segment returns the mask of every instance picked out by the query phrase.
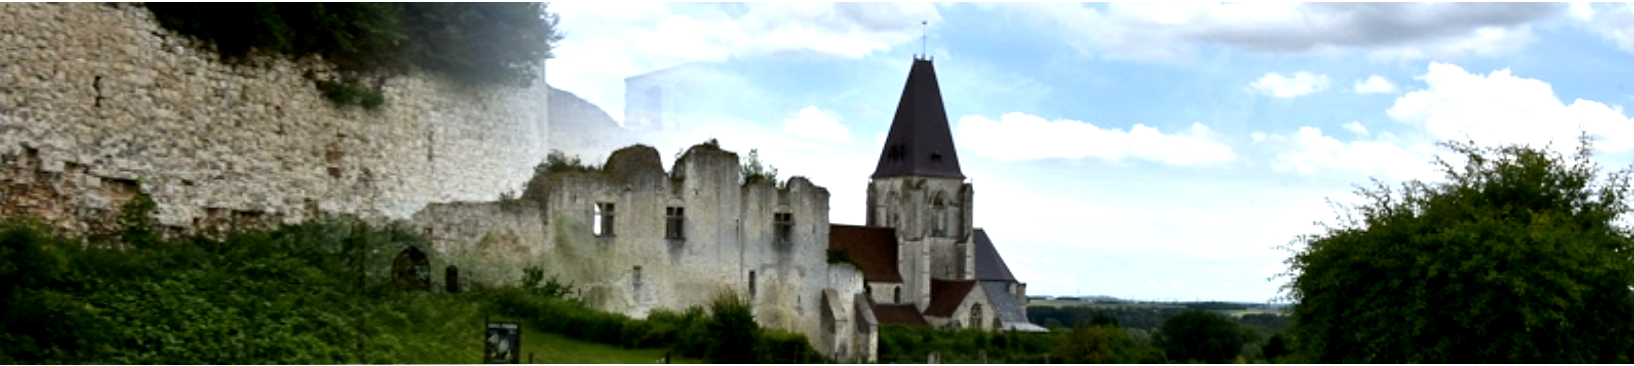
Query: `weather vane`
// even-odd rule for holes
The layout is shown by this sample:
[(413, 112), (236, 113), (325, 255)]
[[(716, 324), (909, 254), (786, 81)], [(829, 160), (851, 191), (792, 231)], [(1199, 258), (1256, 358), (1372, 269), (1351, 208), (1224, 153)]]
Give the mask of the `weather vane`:
[(921, 57), (928, 59), (927, 45), (928, 31), (928, 21), (922, 21), (922, 48)]

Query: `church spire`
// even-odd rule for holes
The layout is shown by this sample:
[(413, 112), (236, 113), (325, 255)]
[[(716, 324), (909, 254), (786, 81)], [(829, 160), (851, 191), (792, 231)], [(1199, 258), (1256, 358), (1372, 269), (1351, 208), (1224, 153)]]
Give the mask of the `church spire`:
[(945, 109), (932, 63), (929, 59), (916, 57), (912, 66), (876, 169), (872, 176), (874, 179), (909, 175), (954, 178), (963, 179), (953, 142)]

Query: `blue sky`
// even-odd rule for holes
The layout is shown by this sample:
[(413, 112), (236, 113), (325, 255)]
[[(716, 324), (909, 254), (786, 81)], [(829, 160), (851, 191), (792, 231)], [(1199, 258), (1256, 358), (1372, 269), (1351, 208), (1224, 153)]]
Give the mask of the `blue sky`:
[(785, 176), (803, 175), (831, 191), (831, 222), (857, 224), (863, 220), (864, 193), (914, 54), (920, 52), (923, 19), (963, 169), (975, 185), (975, 223), (988, 231), (1018, 277), (1037, 295), (1099, 294), (1138, 299), (1265, 301), (1277, 296), (1287, 252), (1278, 248), (1335, 216), (1327, 201), (1356, 202), (1351, 186), (1376, 178), (1389, 182), (1438, 178), (1430, 162), (1438, 140), (1470, 138), (1482, 144), (1522, 143), (1569, 148), (1580, 130), (1594, 135), (1602, 165), (1621, 168), (1634, 160), (1634, 121), (1623, 107), (1634, 103), (1634, 6), (1619, 4), (1368, 3), (1364, 4), (1223, 3), (1011, 4), (848, 3), (709, 4), (568, 2), (552, 4), (567, 35), (548, 65), (547, 82), (588, 99), (622, 121), (626, 77), (678, 66), (693, 75), (681, 104), (684, 123), (652, 143), (670, 152), (715, 136), (729, 150), (756, 149)]

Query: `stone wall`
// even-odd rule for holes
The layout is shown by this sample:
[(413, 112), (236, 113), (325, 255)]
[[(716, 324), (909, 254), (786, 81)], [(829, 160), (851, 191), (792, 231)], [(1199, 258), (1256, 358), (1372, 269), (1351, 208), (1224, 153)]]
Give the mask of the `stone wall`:
[(387, 104), (375, 111), (332, 105), (305, 75), (322, 69), (320, 62), (265, 59), (260, 65), (229, 65), (192, 40), (161, 28), (143, 6), (131, 4), (92, 4), (0, 3), (0, 90), (0, 215), (31, 213), (56, 221), (71, 233), (95, 230), (139, 187), (158, 203), (157, 218), (163, 226), (183, 231), (240, 224), (300, 221), (324, 211), (380, 218), (407, 218), (429, 202), (492, 200), (504, 192), (518, 191), (548, 150), (548, 87), (540, 80), (531, 88), (468, 86), (434, 75), (417, 74), (389, 79), (384, 85)]
[[(523, 267), (538, 266), (548, 275), (577, 288), (588, 306), (641, 318), (655, 309), (679, 310), (708, 303), (715, 296), (729, 291), (751, 297), (759, 324), (801, 332), (832, 356), (850, 356), (873, 348), (855, 346), (872, 338), (860, 334), (858, 309), (852, 304), (863, 292), (862, 271), (849, 264), (828, 264), (828, 191), (798, 176), (780, 188), (768, 183), (741, 185), (738, 155), (708, 146), (692, 147), (665, 173), (655, 148), (640, 146), (614, 151), (601, 169), (544, 175), (521, 200), (493, 203), (434, 204), (414, 216), (413, 223), (433, 230), (433, 248), (478, 281), (507, 284), (521, 278)], [(597, 204), (612, 204), (612, 232), (595, 232)], [(666, 231), (669, 208), (682, 208), (681, 238), (671, 238)], [(793, 215), (789, 241), (776, 241), (776, 213)], [(477, 269), (461, 263), (480, 263), (487, 268)]]

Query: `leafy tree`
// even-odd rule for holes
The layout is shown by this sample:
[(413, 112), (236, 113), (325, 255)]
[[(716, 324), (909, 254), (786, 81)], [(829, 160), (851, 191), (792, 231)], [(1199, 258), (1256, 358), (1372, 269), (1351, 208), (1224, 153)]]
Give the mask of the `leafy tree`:
[(1321, 224), (1325, 232), (1297, 238), (1306, 245), (1292, 250), (1284, 293), (1296, 302), (1290, 334), (1297, 354), (1312, 362), (1413, 363), (1629, 363), (1627, 352), (1634, 343), (1634, 298), (1629, 289), (1634, 280), (1633, 248), (1628, 227), (1617, 220), (1629, 211), (1629, 170), (1617, 171), (1600, 180), (1600, 167), (1591, 160), (1591, 142), (1585, 135), (1570, 159), (1550, 150), (1513, 145), (1481, 148), (1470, 142), (1442, 143), (1468, 161), (1458, 169), (1439, 157), (1436, 162), (1444, 171), (1445, 182), (1409, 181), (1397, 191), (1376, 180), (1373, 187), (1356, 190), (1368, 202), (1343, 208), (1338, 225)]
[(778, 182), (777, 178), (778, 172), (777, 168), (768, 164), (763, 165), (758, 154), (758, 149), (751, 149), (747, 157), (742, 164), (741, 171), (745, 184), (750, 184), (763, 181)]
[(1131, 363), (1162, 362), (1162, 355), (1141, 347), (1126, 333), (1113, 324), (1084, 324), (1076, 327), (1059, 339), (1053, 356), (1065, 363)]
[(1178, 314), (1163, 323), (1155, 342), (1166, 354), (1170, 359), (1178, 361), (1199, 361), (1209, 363), (1223, 363), (1232, 360), (1249, 340), (1249, 335), (1237, 324), (1219, 315), (1206, 311), (1192, 310)]
[(754, 318), (751, 304), (747, 299), (732, 292), (726, 292), (716, 296), (710, 303), (711, 317), (706, 326), (710, 339), (705, 356), (706, 361), (713, 363), (747, 364), (757, 362), (755, 351), (758, 337), (761, 331)]

